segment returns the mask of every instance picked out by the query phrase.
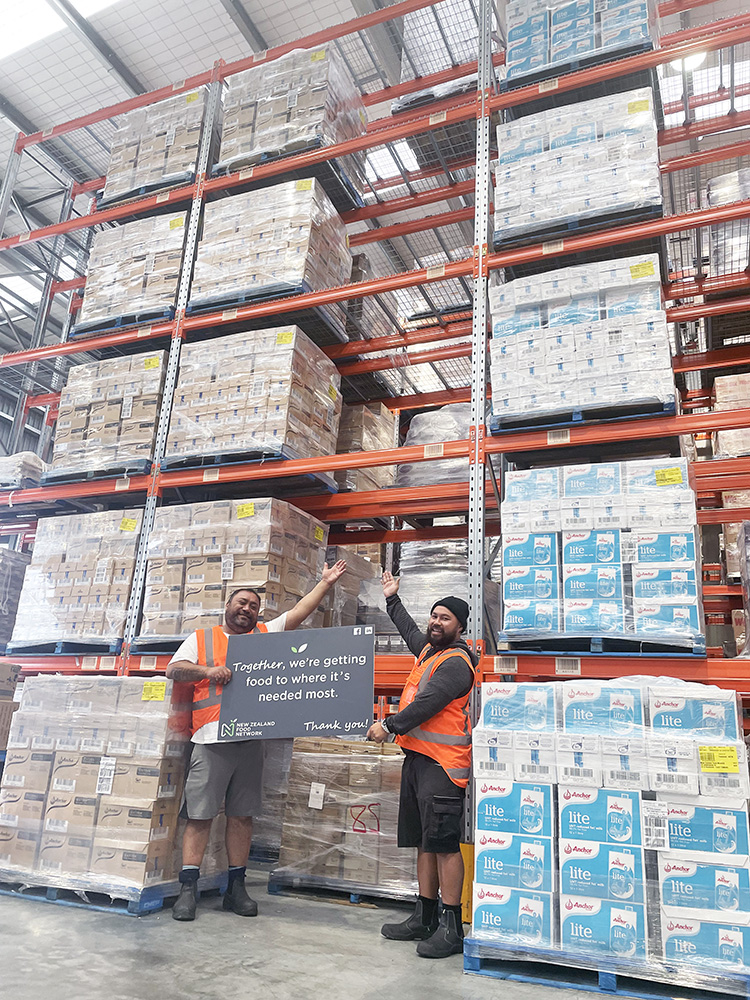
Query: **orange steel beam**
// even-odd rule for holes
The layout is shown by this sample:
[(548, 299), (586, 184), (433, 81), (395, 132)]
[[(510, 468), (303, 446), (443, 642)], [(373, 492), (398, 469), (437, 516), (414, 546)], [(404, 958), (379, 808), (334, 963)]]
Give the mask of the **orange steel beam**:
[(703, 38), (712, 34), (715, 25), (720, 24), (724, 26), (721, 30), (728, 30), (732, 28), (746, 26), (750, 21), (750, 12), (745, 12), (733, 17), (724, 19), (718, 22), (709, 22), (704, 24), (692, 26), (663, 36), (662, 41), (668, 45), (672, 45)]
[(339, 364), (339, 374), (343, 377), (370, 372), (396, 369), (464, 357), (470, 357), (472, 352), (471, 343), (462, 344), (439, 348), (419, 353), (412, 353), (404, 352), (383, 358), (367, 359), (346, 364)]
[(475, 183), (472, 179), (433, 188), (427, 191), (392, 199), (386, 202), (379, 202), (363, 208), (343, 213), (341, 217), (346, 224), (351, 224), (383, 216), (421, 207), (465, 195), (474, 195)]
[(750, 110), (737, 111), (713, 118), (703, 119), (667, 129), (657, 133), (658, 145), (662, 146), (691, 140), (703, 136), (720, 133), (729, 130), (750, 125)]
[(714, 351), (680, 354), (673, 357), (672, 362), (673, 370), (677, 373), (731, 367), (737, 365), (750, 364), (750, 344), (745, 344), (714, 350)]
[(687, 298), (734, 290), (750, 289), (750, 273), (744, 271), (719, 275), (714, 277), (692, 278), (667, 282), (663, 287), (663, 298), (673, 300), (683, 298)]
[[(730, 100), (730, 93), (728, 87), (722, 87), (714, 91), (697, 94), (690, 96), (688, 102), (690, 109), (694, 109), (715, 103), (719, 103)], [(665, 104), (662, 109), (665, 116), (684, 113), (684, 102), (680, 100)], [(746, 96), (750, 93), (750, 84), (736, 84), (735, 89), (735, 98)]]
[(697, 513), (697, 520), (699, 525), (708, 524), (729, 524), (741, 522), (750, 519), (750, 508), (744, 508), (720, 509), (699, 509)]
[(145, 492), (152, 478), (148, 475), (131, 476), (117, 479), (92, 480), (52, 486), (36, 487), (19, 490), (0, 490), (0, 508), (7, 508), (13, 510), (20, 505), (49, 502), (59, 499), (82, 499), (124, 493)]
[(467, 402), (471, 401), (471, 386), (462, 388), (442, 390), (430, 393), (423, 393), (393, 397), (381, 397), (367, 401), (371, 403), (379, 403), (394, 411), (436, 406), (442, 406), (450, 403)]
[(50, 392), (52, 393), (41, 394), (33, 396), (27, 396), (24, 406), (26, 411), (34, 407), (39, 407), (56, 406), (60, 402), (61, 392)]
[[(402, 186), (406, 183), (426, 179), (445, 176), (445, 171), (442, 165), (417, 169), (409, 171), (404, 171), (403, 175), (399, 173), (372, 183), (373, 190), (379, 190)], [(446, 163), (450, 172), (469, 167), (474, 167), (476, 163), (476, 154)]]
[[(474, 60), (433, 73), (418, 77), (414, 80), (408, 81), (388, 87), (373, 93), (363, 94), (362, 99), (365, 106), (371, 106), (397, 99), (402, 96), (468, 76), (477, 73), (477, 62)], [(505, 52), (493, 53), (492, 60), (495, 66), (505, 65)]]
[(133, 328), (83, 339), (51, 344), (38, 348), (0, 355), (0, 367), (12, 367), (48, 358), (91, 351), (107, 347), (118, 346), (144, 340), (171, 335), (175, 324), (168, 322)]
[(66, 291), (73, 290), (84, 287), (86, 280), (86, 276), (82, 276), (72, 279), (61, 281), (53, 282), (51, 286), (51, 294), (55, 295)]
[[(703, 682), (750, 691), (750, 660), (696, 657), (688, 654), (684, 656), (639, 656), (637, 664), (640, 673), (658, 676), (663, 675), (679, 677), (685, 680)], [(593, 679), (598, 678), (605, 679), (631, 675), (633, 670), (632, 658), (602, 655), (575, 657), (581, 661), (581, 677)], [(517, 679), (545, 678), (556, 679), (556, 659), (555, 655), (534, 654), (515, 655), (508, 653), (517, 660)]]
[(395, 334), (364, 340), (351, 341), (346, 343), (328, 346), (321, 349), (329, 358), (335, 361), (364, 354), (389, 350), (399, 350), (409, 346), (471, 335), (472, 325), (470, 319), (441, 326), (430, 326), (407, 331), (402, 334)]
[[(746, 155), (750, 155), (750, 141), (746, 140), (713, 149), (706, 149), (679, 157), (660, 162), (659, 168), (662, 173), (669, 173), (689, 169), (703, 165)], [(750, 84), (747, 91), (750, 93)]]
[(666, 310), (668, 322), (686, 322), (705, 317), (746, 312), (750, 310), (750, 300), (746, 297), (736, 299), (725, 299), (712, 302), (705, 302), (693, 305), (675, 306)]
[(666, 0), (658, 5), (658, 14), (660, 18), (670, 16), (668, 15), (684, 12), (714, 3), (717, 0)]
[[(374, 530), (356, 531), (333, 531), (329, 532), (328, 545), (338, 545), (399, 543), (418, 541), (460, 539), (468, 537), (468, 530), (467, 525), (436, 525), (417, 529)], [(500, 526), (498, 522), (487, 522), (486, 533), (488, 537), (494, 537), (500, 534)]]
[(383, 241), (397, 237), (427, 230), (432, 230), (445, 226), (466, 221), (473, 221), (475, 213), (474, 207), (471, 206), (421, 218), (372, 229), (350, 235), (348, 244), (352, 247)]

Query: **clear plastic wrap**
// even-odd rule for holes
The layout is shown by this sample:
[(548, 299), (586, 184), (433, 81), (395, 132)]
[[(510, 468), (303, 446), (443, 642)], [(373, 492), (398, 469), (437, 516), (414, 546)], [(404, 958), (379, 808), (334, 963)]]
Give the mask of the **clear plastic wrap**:
[(43, 474), (47, 470), (47, 466), (38, 455), (32, 452), (19, 452), (12, 455), (0, 457), (0, 489), (17, 489), (39, 485)]
[(639, 89), (549, 110), (499, 125), (497, 131), (499, 152), (495, 176), (495, 240), (504, 240), (519, 234), (543, 230), (560, 223), (661, 206), (662, 201), (658, 163), (657, 131), (651, 88)]
[(251, 855), (259, 860), (278, 861), (281, 844), (282, 831), (294, 739), (289, 739), (264, 740), (262, 807), (260, 815), (254, 818)]
[[(735, 621), (734, 612), (732, 621), (737, 639), (738, 654), (744, 658), (750, 658), (750, 644), (748, 638), (747, 622), (749, 621), (750, 607), (750, 522), (744, 521), (739, 524), (730, 526), (736, 528), (735, 555), (738, 571), (741, 581), (743, 597), (743, 611), (737, 615), (739, 620)], [(731, 527), (726, 524), (725, 529)]]
[[(225, 98), (221, 147), (217, 169), (231, 171), (262, 160), (311, 148), (335, 145), (365, 134), (367, 124), (366, 110), (343, 57), (333, 43), (313, 50), (301, 49), (229, 77)], [(341, 166), (358, 192), (364, 190), (364, 152), (341, 157)]]
[[(739, 546), (739, 539), (741, 528), (741, 521), (722, 525), (723, 548), (727, 579), (731, 581), (738, 581), (741, 576), (741, 566), (744, 555)], [(722, 508), (726, 509), (750, 507), (750, 490), (722, 491)]]
[(40, 676), (24, 681), (20, 705), (12, 720), (0, 797), (0, 869), (27, 882), (103, 891), (146, 886), (175, 878), (173, 847), (182, 793), (185, 753), (190, 734), (190, 707), (187, 688), (164, 679)]
[[(714, 378), (714, 411), (729, 411), (746, 406), (750, 390), (750, 374), (746, 373), (731, 374)], [(734, 457), (750, 454), (750, 428), (734, 428), (716, 431), (714, 437), (714, 457)]]
[[(442, 407), (436, 410), (417, 414), (412, 418), (404, 443), (405, 447), (468, 439), (471, 419), (471, 404), (458, 403)], [(448, 483), (469, 481), (469, 464), (468, 459), (442, 459), (397, 465), (396, 487), (423, 487), (437, 483)]]
[(287, 457), (298, 458), (332, 454), (335, 450), (342, 407), (339, 376), (335, 366), (315, 344), (297, 327), (292, 326), (239, 333), (206, 342), (185, 345), (181, 353), (179, 375), (172, 410), (167, 449), (168, 458), (253, 452), (282, 453)]
[(12, 637), (13, 644), (34, 644), (69, 640), (112, 641), (122, 638), (142, 518), (141, 508), (39, 519), (32, 559), (25, 576)]
[(493, 415), (499, 419), (583, 409), (662, 404), (666, 407), (676, 404), (668, 327), (661, 303), (661, 280), (658, 254), (597, 262), (538, 274), (493, 287), (490, 292), (493, 326), (490, 354)]
[[(709, 234), (711, 273), (717, 275), (729, 274), (744, 271), (750, 262), (750, 222), (746, 219), (739, 219), (731, 222), (710, 227)], [(708, 179), (706, 195), (709, 206), (716, 207), (725, 205), (750, 198), (750, 169), (746, 167)]]
[(105, 205), (156, 189), (191, 183), (195, 175), (202, 124), (207, 103), (207, 88), (203, 87), (194, 91), (183, 93), (143, 108), (138, 108), (120, 116), (117, 128), (112, 138), (109, 163), (101, 204)]
[[(375, 564), (349, 550), (349, 546), (328, 546), (326, 553), (326, 561), (330, 567), (341, 559), (347, 561), (347, 571), (330, 590), (323, 603), (325, 628), (370, 623), (370, 613), (376, 609), (368, 607), (365, 597), (365, 584), (380, 582), (381, 572), (379, 563)], [(367, 587), (367, 595), (371, 594), (375, 587)]]
[(7, 643), (11, 639), (23, 583), (24, 575), (31, 560), (31, 554), (0, 547), (0, 645)]
[(143, 318), (169, 315), (175, 303), (182, 258), (186, 213), (145, 218), (95, 232), (89, 258), (83, 303), (76, 324), (75, 330), (99, 328), (121, 317)]
[(585, 643), (592, 637), (623, 638), (693, 647), (706, 646), (701, 590), (700, 537), (696, 524), (695, 496), (689, 482), (689, 468), (685, 459), (668, 458), (570, 466), (507, 472), (501, 514), (503, 521), (503, 639), (578, 637)]
[[(319, 581), (325, 560), (328, 526), (284, 501), (267, 498), (255, 498), (248, 500), (224, 500), (159, 508), (148, 544), (148, 562), (140, 636), (169, 637), (189, 635), (197, 629), (222, 625), (227, 595), (243, 585), (257, 590), (262, 598), (264, 620), (269, 621), (294, 606)], [(319, 609), (306, 623), (314, 627), (322, 625), (322, 613)]]
[(732, 981), (732, 973), (746, 973), (750, 959), (742, 940), (750, 921), (749, 836), (747, 802), (750, 786), (740, 700), (734, 691), (667, 678), (624, 677), (614, 680), (482, 685), (482, 726), (474, 731), (475, 821), (475, 875), (472, 943), (488, 950), (470, 953), (593, 968), (688, 986), (707, 982), (725, 995), (746, 992)]
[(241, 301), (264, 296), (279, 297), (301, 290), (316, 291), (349, 283), (352, 265), (345, 226), (319, 182), (310, 179), (287, 182), (273, 187), (247, 192), (206, 204), (202, 237), (198, 246), (190, 297), (191, 306), (206, 306), (213, 302)]
[[(396, 424), (396, 415), (382, 403), (347, 405), (342, 412), (336, 448), (336, 454), (364, 451), (388, 450), (395, 446), (394, 439)], [(342, 470), (335, 472), (335, 478), (340, 490), (367, 491), (387, 488), (393, 485), (395, 471), (393, 466), (376, 466), (369, 468)]]
[(500, 0), (500, 14), (503, 36), (507, 39), (506, 62), (508, 80), (517, 79), (552, 67), (560, 69), (571, 63), (577, 65), (581, 59), (591, 60), (600, 53), (609, 56), (619, 50), (637, 51), (658, 44), (659, 20), (656, 0), (609, 0), (605, 3), (598, 3), (593, 0), (580, 0), (551, 3), (547, 0)]
[[(279, 867), (273, 876), (294, 878), (297, 882), (345, 889), (349, 886), (371, 887), (390, 895), (399, 894), (410, 896), (417, 892), (416, 869), (416, 851), (397, 848), (397, 823), (401, 770), (403, 755), (396, 745), (336, 740), (296, 739), (294, 743), (282, 833)], [(313, 807), (310, 799), (312, 782), (325, 786), (322, 809)]]
[(79, 472), (131, 466), (142, 461), (150, 461), (161, 404), (166, 362), (165, 351), (155, 352), (92, 362), (71, 367), (61, 396), (55, 435), (51, 468), (53, 472)]

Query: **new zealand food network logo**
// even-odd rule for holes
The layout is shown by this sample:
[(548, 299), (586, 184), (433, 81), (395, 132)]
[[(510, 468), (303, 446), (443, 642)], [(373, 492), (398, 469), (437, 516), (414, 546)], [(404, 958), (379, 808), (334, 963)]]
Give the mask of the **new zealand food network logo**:
[(227, 723), (222, 723), (221, 728), (221, 738), (233, 738), (235, 735), (235, 727), (238, 719), (234, 719)]

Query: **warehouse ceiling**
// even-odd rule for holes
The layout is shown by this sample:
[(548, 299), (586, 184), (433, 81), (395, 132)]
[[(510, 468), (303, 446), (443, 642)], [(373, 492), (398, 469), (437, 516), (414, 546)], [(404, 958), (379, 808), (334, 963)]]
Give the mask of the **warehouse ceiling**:
[[(209, 69), (218, 58), (230, 62), (386, 6), (378, 0), (26, 0), (0, 0), (4, 30), (0, 46), (0, 178), (4, 173), (17, 131), (40, 130)], [(58, 220), (69, 183), (95, 178), (106, 172), (109, 143), (117, 122), (109, 119), (42, 144), (25, 153), (4, 235), (16, 233)], [(87, 233), (82, 231), (56, 241), (31, 244), (0, 255), (0, 352), (18, 349), (31, 338), (42, 285), (51, 266), (65, 279), (85, 271)], [(407, 75), (446, 67), (445, 31), (438, 27), (404, 52), (403, 22), (372, 28), (337, 43), (362, 91), (373, 92), (400, 80), (402, 59)], [(373, 269), (377, 274), (466, 257), (473, 241), (471, 226), (465, 222), (366, 247)], [(726, 86), (728, 99), (687, 110), (691, 119), (750, 109), (750, 60), (750, 46), (737, 47), (737, 51), (712, 54), (684, 78), (690, 96)], [(415, 156), (406, 142), (372, 151), (369, 163), (370, 197), (388, 181), (384, 197), (393, 197), (453, 179), (471, 178), (471, 170), (456, 171), (409, 187), (403, 175), (415, 166)], [(431, 366), (421, 365), (391, 377), (393, 391), (427, 390), (467, 384), (469, 367), (466, 358)], [(415, 288), (399, 298), (400, 313), (458, 308), (470, 301), (469, 287), (457, 281), (431, 286), (429, 301)], [(741, 14), (749, 6), (734, 0), (718, 0), (662, 19), (662, 34)], [(682, 211), (700, 204), (706, 177), (737, 166), (726, 161), (690, 178), (678, 173), (666, 193), (670, 211)], [(661, 69), (662, 99), (670, 105), (666, 126), (683, 124), (683, 75), (678, 66)], [(66, 318), (66, 301), (59, 295), (53, 302), (45, 339), (59, 339)], [(455, 37), (467, 35), (466, 0), (443, 0), (440, 7), (447, 14), (455, 4)], [(49, 363), (34, 370), (34, 392), (59, 382), (61, 367)], [(678, 235), (671, 249), (687, 266), (702, 255), (701, 249)], [(724, 140), (720, 135), (668, 147), (670, 158)], [(472, 205), (468, 195), (430, 211)], [(368, 108), (370, 118), (390, 115), (389, 104)], [(2, 387), (12, 390), (21, 386), (21, 368)], [(455, 44), (455, 62), (465, 61), (465, 41)], [(415, 212), (388, 217), (391, 223), (414, 217)], [(86, 213), (86, 199), (77, 199), (74, 212)], [(470, 136), (464, 148), (453, 150), (457, 158), (470, 149)]]

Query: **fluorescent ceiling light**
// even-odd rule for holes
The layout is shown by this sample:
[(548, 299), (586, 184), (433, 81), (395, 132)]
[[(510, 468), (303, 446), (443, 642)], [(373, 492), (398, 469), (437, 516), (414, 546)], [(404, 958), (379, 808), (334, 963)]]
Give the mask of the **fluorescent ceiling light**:
[[(11, 4), (11, 0), (3, 0), (3, 31), (0, 37), (0, 60), (25, 49), (37, 42), (59, 31), (66, 29), (66, 25), (45, 0), (24, 0), (20, 3)], [(87, 17), (119, 2), (119, 0), (73, 0), (73, 4), (82, 16)]]
[(707, 52), (700, 52), (688, 56), (682, 59), (671, 61), (669, 65), (678, 72), (683, 72), (683, 65), (686, 72), (692, 72), (703, 64), (706, 58)]

